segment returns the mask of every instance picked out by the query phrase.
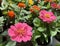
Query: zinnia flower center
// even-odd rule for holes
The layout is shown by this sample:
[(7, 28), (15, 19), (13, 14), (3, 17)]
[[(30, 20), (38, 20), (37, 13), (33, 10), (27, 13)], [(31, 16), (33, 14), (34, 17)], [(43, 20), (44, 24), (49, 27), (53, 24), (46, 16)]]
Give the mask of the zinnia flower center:
[(50, 18), (50, 15), (48, 14), (45, 15), (46, 18)]
[(26, 32), (22, 29), (18, 29), (17, 31), (20, 35), (24, 35), (25, 33)]

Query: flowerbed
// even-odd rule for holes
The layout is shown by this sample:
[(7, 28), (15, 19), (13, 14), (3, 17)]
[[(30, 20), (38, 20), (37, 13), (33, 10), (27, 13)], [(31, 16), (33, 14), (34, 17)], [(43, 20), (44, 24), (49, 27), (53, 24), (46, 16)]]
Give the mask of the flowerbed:
[(53, 37), (57, 35), (57, 33), (60, 33), (60, 1), (58, 0), (2, 0), (0, 8), (2, 12), (2, 15), (0, 17), (0, 28), (1, 26), (0, 30), (1, 29), (0, 33), (1, 37), (1, 40), (4, 40), (2, 41), (0, 41), (2, 46), (3, 43), (3, 46), (17, 46), (18, 42), (20, 45), (20, 46), (24, 46), (25, 45), (30, 46), (26, 44), (28, 43), (27, 42), (29, 42), (30, 43), (31, 41), (31, 44), (29, 45), (31, 46), (46, 45), (50, 43), (51, 39), (51, 37)]

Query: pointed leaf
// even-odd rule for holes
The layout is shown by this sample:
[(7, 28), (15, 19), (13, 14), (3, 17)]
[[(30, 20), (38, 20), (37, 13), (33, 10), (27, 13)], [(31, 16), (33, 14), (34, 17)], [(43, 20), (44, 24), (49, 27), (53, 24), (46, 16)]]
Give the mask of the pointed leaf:
[(16, 42), (10, 41), (5, 45), (8, 46), (15, 46), (16, 44)]

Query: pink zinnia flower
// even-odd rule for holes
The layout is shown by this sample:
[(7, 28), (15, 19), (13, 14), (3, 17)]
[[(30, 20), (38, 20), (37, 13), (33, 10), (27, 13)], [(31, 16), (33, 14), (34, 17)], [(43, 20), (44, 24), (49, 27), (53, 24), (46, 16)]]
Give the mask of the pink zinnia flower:
[(57, 3), (53, 2), (52, 4), (51, 2), (51, 7), (55, 9), (56, 7), (57, 9)]
[(12, 41), (21, 42), (23, 41), (24, 42), (30, 41), (32, 36), (32, 26), (31, 28), (28, 24), (24, 23), (18, 23), (14, 25), (10, 25), (12, 26), (8, 29), (8, 33)]
[(45, 22), (50, 23), (56, 19), (56, 15), (55, 17), (54, 14), (51, 12), (49, 12), (45, 10), (41, 10), (39, 14), (40, 14), (39, 17), (39, 18)]

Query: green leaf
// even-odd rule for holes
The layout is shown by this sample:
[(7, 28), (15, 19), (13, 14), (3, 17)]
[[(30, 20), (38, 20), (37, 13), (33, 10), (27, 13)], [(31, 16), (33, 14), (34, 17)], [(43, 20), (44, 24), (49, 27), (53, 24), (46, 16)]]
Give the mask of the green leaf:
[(4, 16), (0, 17), (0, 23), (2, 23), (4, 19), (3, 17)]
[(50, 31), (51, 36), (55, 36), (57, 33), (57, 31)]
[(50, 30), (50, 32), (51, 36), (55, 36), (57, 33), (58, 31), (59, 33), (59, 29), (57, 28), (53, 29), (55, 30)]
[(60, 29), (59, 31), (60, 27), (59, 27), (55, 29), (57, 30), (56, 31), (60, 33)]
[(10, 41), (5, 45), (8, 46), (16, 46), (16, 42)]
[(45, 39), (48, 44), (48, 38), (47, 34), (43, 33)]
[(41, 32), (45, 31), (45, 28), (39, 27), (37, 30)]
[(0, 26), (4, 25), (3, 24), (4, 18), (2, 17), (4, 16), (0, 17)]
[(3, 27), (4, 26), (0, 25), (0, 32), (3, 32)]
[(48, 37), (45, 38), (45, 39), (48, 44)]
[(14, 1), (20, 2), (22, 0), (16, 0)]
[(8, 35), (8, 32), (5, 30), (1, 35), (5, 36)]
[(44, 1), (41, 1), (40, 4), (42, 7), (44, 5)]
[(46, 6), (42, 6), (41, 9), (47, 9), (47, 7)]
[(47, 9), (51, 8), (50, 7), (50, 3), (47, 4)]
[(33, 33), (32, 40), (34, 41), (38, 38), (40, 37), (40, 32), (37, 30), (33, 30), (34, 32)]
[(36, 18), (33, 20), (34, 27), (35, 26), (37, 27), (40, 26), (40, 19)]
[(16, 18), (15, 23), (18, 23), (18, 20)]
[(35, 40), (40, 37), (40, 35), (36, 35), (34, 38), (34, 40)]
[(26, 14), (30, 14), (30, 12), (23, 9), (22, 11), (21, 9), (21, 12)]
[(8, 2), (5, 1), (7, 0), (2, 0), (1, 7), (0, 8), (1, 10), (5, 10), (8, 6)]
[(47, 36), (44, 32), (43, 34), (46, 39)]
[(35, 41), (31, 42), (33, 43), (33, 46), (38, 46), (37, 42)]
[(12, 11), (14, 8), (14, 11), (20, 12), (20, 8), (15, 4), (11, 4), (9, 5), (13, 8)]
[(28, 16), (24, 16), (23, 18), (28, 20), (28, 19), (32, 17), (32, 15), (26, 15)]
[(57, 16), (57, 20), (60, 20), (60, 16)]
[(27, 7), (28, 5), (28, 0), (25, 0), (25, 3)]
[(7, 13), (7, 11), (2, 11), (2, 12), (5, 16)]
[(0, 46), (3, 46), (3, 43), (0, 43)]

